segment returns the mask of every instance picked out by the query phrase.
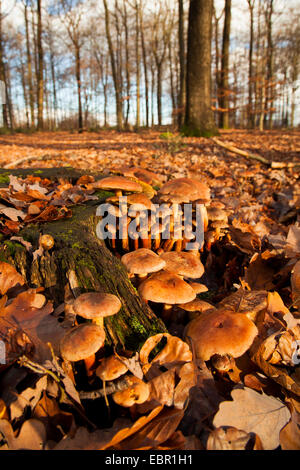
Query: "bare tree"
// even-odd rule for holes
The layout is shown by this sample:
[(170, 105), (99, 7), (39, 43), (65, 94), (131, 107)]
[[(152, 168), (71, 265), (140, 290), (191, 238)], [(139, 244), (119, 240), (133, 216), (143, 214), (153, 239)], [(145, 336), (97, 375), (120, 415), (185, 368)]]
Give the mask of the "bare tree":
[(223, 31), (222, 52), (220, 81), (221, 89), (221, 95), (220, 102), (222, 110), (220, 122), (220, 126), (224, 129), (229, 128), (229, 91), (229, 57), (230, 35), (231, 13), (231, 0), (225, 0), (225, 15)]
[(105, 21), (106, 35), (108, 44), (111, 66), (112, 72), (115, 91), (116, 107), (117, 127), (119, 130), (123, 129), (123, 117), (122, 96), (122, 90), (120, 82), (120, 78), (118, 74), (115, 54), (112, 41), (110, 27), (110, 15), (107, 3), (107, 0), (103, 0), (105, 11)]
[(213, 0), (190, 0), (188, 36), (187, 67), (186, 115), (185, 120), (185, 133), (189, 135), (205, 136), (215, 134), (216, 130), (211, 105), (211, 50), (212, 28)]

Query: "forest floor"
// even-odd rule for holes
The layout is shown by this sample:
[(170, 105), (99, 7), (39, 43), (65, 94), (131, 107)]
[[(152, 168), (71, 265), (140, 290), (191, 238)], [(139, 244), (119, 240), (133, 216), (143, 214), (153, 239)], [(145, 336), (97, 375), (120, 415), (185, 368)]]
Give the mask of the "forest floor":
[[(132, 165), (153, 168), (153, 164), (163, 172), (174, 175), (178, 170), (182, 171), (181, 163), (185, 162), (184, 166), (187, 172), (197, 172), (196, 164), (204, 164), (216, 166), (218, 161), (225, 168), (240, 164), (250, 166), (254, 163), (229, 153), (208, 139), (200, 138), (183, 138), (178, 133), (142, 130), (138, 133), (125, 132), (120, 133), (112, 130), (96, 133), (46, 132), (29, 134), (0, 135), (0, 166), (31, 156), (30, 167), (49, 167), (70, 165), (77, 168), (102, 169), (119, 165)], [(260, 155), (270, 161), (296, 162), (300, 159), (300, 130), (265, 131), (228, 130), (222, 131), (219, 139), (225, 143), (233, 145), (242, 150)], [(24, 162), (21, 166), (30, 166)]]
[[(38, 168), (72, 167), (106, 174), (117, 173), (127, 176), (129, 167), (137, 167), (151, 171), (138, 179), (151, 178), (142, 190), (152, 192), (171, 178), (194, 178), (206, 183), (210, 188), (211, 200), (208, 210), (208, 232), (215, 235), (211, 247), (206, 239), (200, 254), (204, 272), (199, 281), (204, 289), (197, 297), (197, 312), (187, 312), (181, 305), (174, 307), (174, 316), (166, 319), (165, 345), (157, 356), (152, 357), (158, 335), (149, 337), (139, 353), (129, 359), (123, 355), (122, 360), (135, 377), (146, 377), (150, 398), (129, 408), (99, 397), (90, 404), (86, 397), (80, 402), (81, 384), (62, 369), (66, 364), (57, 356), (42, 364), (24, 359), (0, 365), (0, 449), (101, 449), (126, 450), (147, 449), (164, 450), (273, 449), (300, 450), (300, 190), (299, 177), (300, 151), (300, 130), (256, 131), (235, 130), (221, 131), (218, 139), (227, 145), (261, 157), (270, 162), (293, 163), (290, 167), (278, 169), (226, 150), (211, 139), (182, 137), (165, 129), (159, 130), (119, 133), (113, 130), (82, 134), (66, 132), (0, 135), (0, 167), (5, 169), (0, 188), (1, 204), (0, 230), (1, 234), (0, 254), (7, 253), (16, 241), (20, 248), (11, 251), (11, 258), (26, 248), (31, 267), (50, 259), (52, 255), (19, 236), (26, 224), (50, 222), (70, 216), (77, 205), (97, 199), (93, 176), (70, 182), (63, 178), (52, 182), (34, 170)], [(65, 304), (51, 306), (51, 297), (41, 306), (45, 299), (40, 290), (26, 287), (23, 277), (0, 258), (0, 339), (7, 328), (7, 320), (25, 332), (35, 330), (36, 336), (18, 336), (14, 329), (10, 347), (27, 351), (32, 341), (38, 351), (39, 319), (45, 317), (53, 327), (44, 343), (43, 350), (60, 329), (72, 309), (65, 289)], [(247, 318), (255, 323), (258, 332), (255, 341), (244, 354), (228, 364), (195, 359), (193, 346), (189, 350), (186, 328), (192, 318), (221, 313), (222, 309)], [(9, 175), (12, 168), (29, 168), (33, 172), (25, 179)], [(227, 219), (220, 230), (214, 222), (213, 215), (220, 206)], [(84, 386), (99, 386), (103, 384), (94, 374)], [(158, 317), (163, 311), (151, 301), (150, 306)], [(32, 321), (28, 327), (24, 321), (24, 310)], [(229, 361), (227, 354), (217, 357)], [(28, 351), (34, 356), (36, 352), (34, 348)]]

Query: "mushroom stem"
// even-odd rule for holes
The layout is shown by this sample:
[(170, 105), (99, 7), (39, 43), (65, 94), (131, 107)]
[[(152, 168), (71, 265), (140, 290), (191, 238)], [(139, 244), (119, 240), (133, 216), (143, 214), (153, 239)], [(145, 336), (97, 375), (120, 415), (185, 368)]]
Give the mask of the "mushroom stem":
[(84, 360), (87, 377), (91, 377), (93, 374), (93, 373), (92, 369), (95, 363), (96, 357), (95, 359), (95, 354), (92, 354), (92, 355), (85, 359)]
[(172, 305), (168, 304), (164, 304), (163, 311), (162, 309), (161, 317), (165, 323), (168, 323), (170, 319), (172, 310)]

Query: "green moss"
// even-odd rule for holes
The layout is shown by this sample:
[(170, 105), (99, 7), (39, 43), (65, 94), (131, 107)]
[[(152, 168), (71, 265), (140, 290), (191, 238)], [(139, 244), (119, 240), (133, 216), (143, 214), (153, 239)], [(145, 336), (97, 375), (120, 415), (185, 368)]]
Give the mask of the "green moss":
[(41, 170), (36, 170), (32, 173), (36, 174), (40, 174), (44, 172)]
[(76, 242), (72, 244), (72, 249), (77, 249), (75, 248), (82, 249), (83, 249), (83, 246), (78, 242)]
[(102, 190), (98, 190), (93, 194), (99, 199), (103, 201), (110, 197), (114, 196), (114, 193), (109, 191)]
[(181, 133), (183, 136), (192, 137), (202, 137), (209, 138), (216, 135), (219, 135), (219, 131), (215, 128), (211, 129), (204, 129), (206, 128), (201, 129), (196, 127), (184, 125), (181, 129)]
[(0, 184), (9, 184), (9, 174), (11, 173), (2, 173), (4, 174), (0, 174)]
[(130, 321), (130, 325), (133, 330), (139, 334), (140, 334), (144, 336), (147, 332), (144, 326), (140, 323), (139, 323), (135, 317), (131, 317)]
[(10, 256), (14, 256), (17, 250), (21, 248), (22, 250), (22, 245), (18, 243), (14, 242), (11, 242), (9, 239), (2, 244), (8, 249), (9, 253)]

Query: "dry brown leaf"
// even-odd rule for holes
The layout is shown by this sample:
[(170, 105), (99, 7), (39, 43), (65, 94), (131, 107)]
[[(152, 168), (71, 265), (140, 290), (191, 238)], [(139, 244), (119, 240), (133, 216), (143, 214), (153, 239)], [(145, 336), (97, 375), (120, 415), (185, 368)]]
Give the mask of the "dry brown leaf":
[(174, 407), (176, 408), (183, 409), (185, 406), (189, 397), (190, 389), (196, 385), (197, 381), (197, 375), (195, 365), (193, 362), (188, 362), (182, 366), (179, 371), (178, 374), (180, 381), (175, 389), (174, 398)]
[(33, 355), (33, 359), (37, 362), (42, 362), (51, 357), (50, 350), (46, 343), (50, 342), (52, 344), (54, 351), (58, 353), (59, 349), (59, 342), (65, 331), (54, 317), (50, 315), (53, 310), (52, 302), (48, 302), (43, 305), (41, 303), (45, 297), (40, 294), (33, 288), (19, 294), (12, 302), (1, 309), (0, 314), (0, 333), (6, 345), (6, 360), (8, 364), (26, 351), (27, 346), (30, 346), (30, 351)]
[(39, 401), (36, 405), (32, 416), (37, 419), (44, 424), (47, 434), (47, 438), (55, 441), (59, 441), (62, 437), (62, 433), (67, 434), (69, 433), (71, 428), (74, 424), (74, 416), (70, 413), (61, 410), (56, 400), (49, 397), (44, 390), (41, 397)]
[(43, 423), (38, 420), (34, 419), (30, 419), (24, 422), (17, 437), (15, 437), (13, 430), (10, 423), (6, 420), (1, 419), (0, 422), (0, 433), (5, 444), (0, 448), (6, 450), (43, 450), (46, 440), (46, 431)]
[(283, 450), (300, 450), (300, 415), (296, 411), (292, 413), (291, 421), (281, 430), (280, 435), (280, 445)]
[(292, 295), (292, 299), (294, 304), (298, 309), (300, 312), (300, 261), (298, 261), (293, 268), (291, 278)]
[(279, 400), (273, 397), (262, 394), (262, 395), (251, 389), (246, 388), (236, 388), (231, 393), (233, 401), (225, 401), (220, 404), (219, 410), (214, 418), (213, 423), (215, 427), (231, 426), (248, 433), (252, 432), (256, 434), (260, 437), (264, 450), (271, 450), (276, 448), (280, 445), (279, 438), (279, 434), (282, 429), (290, 419), (290, 413), (287, 407)]
[(5, 262), (0, 262), (0, 291), (1, 295), (3, 295), (7, 293), (9, 289), (17, 285), (17, 284), (24, 285), (25, 281), (22, 275), (18, 273), (14, 266), (11, 265)]
[(223, 426), (218, 428), (211, 432), (208, 438), (207, 445), (207, 450), (263, 450), (259, 437), (257, 435), (240, 430), (233, 427), (227, 427)]
[(53, 448), (56, 450), (106, 450), (117, 445), (125, 439), (137, 432), (158, 415), (162, 410), (164, 406), (158, 406), (146, 416), (143, 416), (133, 423), (127, 419), (117, 419), (114, 423), (113, 427), (109, 429), (97, 430), (90, 433), (86, 428), (82, 427), (78, 428), (74, 436), (67, 435)]
[[(144, 373), (147, 378), (151, 379), (151, 366), (163, 366), (168, 369), (170, 369), (177, 365), (181, 365), (186, 362), (190, 362), (192, 359), (192, 354), (187, 343), (178, 338), (167, 333), (161, 333), (148, 338), (141, 349), (140, 354), (140, 361)], [(149, 356), (151, 352), (159, 343), (163, 338), (167, 338), (167, 343), (159, 353), (149, 362)]]
[(9, 408), (10, 410), (10, 416), (11, 420), (13, 420), (21, 417), (24, 413), (25, 408), (29, 407), (32, 411), (40, 399), (42, 394), (47, 388), (47, 377), (46, 375), (39, 378), (36, 382), (34, 388), (27, 387), (23, 392), (16, 394), (16, 399), (11, 403)]
[(118, 445), (111, 446), (112, 449), (119, 450), (143, 450), (154, 449), (159, 445), (169, 439), (175, 431), (181, 420), (184, 414), (183, 410), (173, 409), (165, 409), (160, 412), (158, 416), (152, 420), (132, 436), (125, 439)]

